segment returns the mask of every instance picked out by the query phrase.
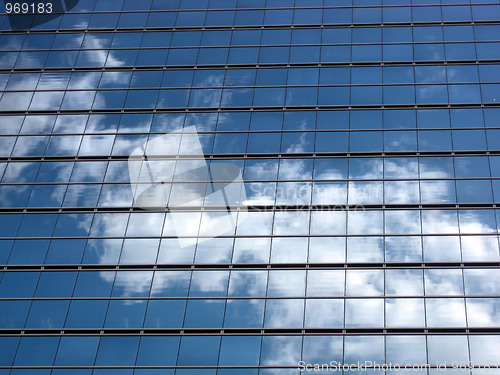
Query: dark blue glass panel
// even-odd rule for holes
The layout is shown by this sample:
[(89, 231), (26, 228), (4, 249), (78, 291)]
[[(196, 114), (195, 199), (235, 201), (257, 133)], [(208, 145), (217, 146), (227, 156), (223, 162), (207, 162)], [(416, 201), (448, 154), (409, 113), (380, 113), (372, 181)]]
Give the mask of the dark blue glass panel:
[(416, 61), (424, 61), (443, 60), (445, 59), (444, 48), (444, 44), (414, 44), (414, 57)]
[(184, 327), (189, 328), (204, 328), (202, 327), (217, 328), (222, 327), (222, 323), (224, 315), (225, 304), (225, 300), (210, 300), (206, 301), (202, 300), (189, 300), (187, 304)]
[(139, 366), (143, 365), (150, 366), (171, 366), (175, 365), (177, 358), (177, 353), (178, 351), (180, 338), (175, 336), (165, 337), (153, 337), (144, 336), (141, 340), (136, 364)]
[(82, 259), (83, 253), (86, 243), (86, 239), (70, 239), (68, 240), (52, 240), (45, 261), (46, 264), (79, 264)]
[(40, 273), (38, 272), (9, 272), (4, 275), (0, 284), (0, 295), (2, 298), (17, 297), (33, 297), (36, 287)]
[(378, 86), (357, 86), (351, 88), (351, 96), (350, 100), (352, 105), (371, 105), (382, 104), (382, 87)]
[[(222, 30), (205, 30), (202, 35), (201, 46), (216, 46), (229, 45), (231, 38), (231, 32)], [(208, 14), (210, 15), (210, 11)]]
[(142, 327), (147, 303), (143, 300), (111, 300), (109, 303), (105, 324), (105, 328), (137, 328)]
[(108, 300), (73, 300), (70, 305), (65, 325), (68, 328), (102, 328), (104, 321), (108, 305)]
[[(28, 314), (31, 303), (30, 301), (0, 301), (0, 310), (2, 311), (2, 315), (0, 317), (0, 327), (5, 328), (23, 328)], [(7, 348), (4, 345), (3, 348)]]
[(282, 85), (286, 85), (287, 81), (287, 69), (275, 69), (269, 68), (267, 69), (258, 69), (257, 74), (256, 85), (259, 86)]
[(0, 237), (12, 237), (16, 235), (20, 223), (22, 218), (22, 214), (2, 214), (0, 217)]
[(484, 122), (482, 110), (478, 108), (468, 108), (462, 109), (460, 108), (450, 109), (451, 121), (452, 127), (456, 128), (457, 127), (484, 127)]
[(452, 136), (454, 149), (459, 150), (475, 150), (486, 149), (486, 145), (485, 132), (482, 130), (452, 130)]
[(349, 105), (349, 101), (350, 91), (349, 87), (320, 87), (318, 95), (318, 105)]
[(73, 291), (77, 275), (76, 272), (58, 272), (43, 272), (38, 283), (36, 294), (37, 297), (70, 297), (73, 293)]
[(349, 133), (345, 132), (326, 132), (320, 134), (322, 135), (316, 138), (315, 152), (348, 152), (348, 141)]
[(144, 327), (149, 328), (181, 328), (183, 325), (186, 304), (186, 300), (151, 300), (148, 304)]
[(0, 337), (0, 344), (3, 349), (0, 353), (0, 366), (11, 366), (13, 362), (15, 356), (19, 341), (19, 337)]
[(213, 11), (207, 12), (205, 21), (205, 25), (210, 26), (232, 26), (234, 21), (235, 13), (234, 11), (227, 11), (223, 10), (225, 11)]
[(287, 63), (289, 60), (289, 56), (290, 48), (288, 47), (270, 46), (272, 47), (262, 47), (260, 50), (259, 59), (259, 63)]
[[(176, 16), (177, 16), (176, 12), (158, 12), (154, 13), (150, 13), (149, 16), (147, 23), (147, 27), (173, 27), (175, 24)], [(170, 42), (169, 38), (167, 47)], [(150, 33), (145, 33), (146, 35)]]
[(178, 366), (212, 366), (217, 365), (218, 359), (219, 349), (221, 338), (218, 336), (182, 336), (179, 352), (179, 355), (177, 363)]
[(133, 366), (135, 362), (137, 355), (139, 341), (140, 337), (114, 336), (103, 336), (100, 341), (99, 348), (95, 365), (100, 366)]
[(321, 50), (319, 46), (295, 46), (297, 47), (292, 46), (290, 49), (290, 63), (312, 63), (318, 61), (320, 57)]
[(15, 366), (50, 366), (53, 364), (60, 337), (34, 337), (23, 337), (20, 342), (17, 354), (14, 363)]
[(383, 132), (362, 132), (355, 132), (350, 134), (350, 151), (360, 152), (369, 151), (381, 151), (383, 142)]
[(418, 134), (419, 150), (452, 150), (451, 131), (440, 131), (419, 131)]
[(351, 62), (351, 46), (321, 46), (321, 63), (338, 62)]
[(8, 264), (43, 264), (45, 259), (49, 243), (49, 240), (16, 240), (12, 249), (8, 262)]
[(488, 148), (491, 149), (498, 149), (500, 146), (500, 131), (491, 129), (486, 131), (487, 132), (487, 136)]
[(113, 271), (103, 271), (99, 272), (93, 271), (88, 271), (84, 272), (79, 272), (73, 296), (78, 297), (106, 297), (110, 296), (113, 280), (114, 282), (115, 272)]
[(264, 18), (264, 10), (244, 10), (240, 11), (236, 11), (236, 13), (234, 23), (236, 25), (262, 25)]
[(233, 365), (242, 366), (253, 366), (258, 365), (260, 352), (261, 336), (235, 336), (233, 337), (227, 336), (222, 339), (220, 352), (219, 365), (224, 366), (229, 366)]
[(293, 9), (274, 9), (272, 10), (270, 9), (265, 11), (264, 25), (287, 25), (292, 24), (293, 14)]
[(484, 180), (463, 180), (461, 181), (457, 181), (457, 198), (458, 202), (463, 203), (478, 203), (491, 202), (493, 201), (492, 188), (490, 181)]
[(248, 141), (247, 150), (248, 153), (275, 153), (279, 152), (280, 148), (281, 140), (281, 133), (250, 133), (248, 137)]
[(69, 301), (59, 300), (37, 300), (32, 303), (26, 325), (27, 328), (40, 328), (47, 329), (62, 328), (68, 311)]
[(449, 111), (446, 109), (424, 109), (422, 110), (417, 110), (417, 123), (419, 128), (450, 128), (450, 122)]
[(286, 106), (312, 106), (316, 105), (317, 101), (317, 95), (318, 89), (315, 87), (288, 87), (286, 93)]

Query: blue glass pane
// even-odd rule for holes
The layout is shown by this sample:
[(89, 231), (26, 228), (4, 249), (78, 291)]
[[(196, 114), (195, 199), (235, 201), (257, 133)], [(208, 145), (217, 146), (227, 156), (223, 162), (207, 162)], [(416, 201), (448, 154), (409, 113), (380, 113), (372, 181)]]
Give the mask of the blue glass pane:
[(148, 304), (144, 327), (151, 328), (181, 328), (183, 324), (185, 312), (186, 302), (185, 300), (151, 300)]
[(33, 301), (26, 324), (26, 328), (46, 328), (44, 329), (63, 328), (66, 317), (69, 304), (69, 301), (53, 300), (48, 300), (46, 301), (40, 300), (38, 301)]
[(95, 365), (100, 366), (133, 366), (135, 362), (137, 354), (139, 341), (140, 337), (114, 336), (101, 337)]
[(70, 328), (102, 328), (108, 305), (108, 300), (72, 300), (65, 323), (65, 327)]
[(179, 352), (179, 355), (177, 363), (178, 366), (212, 366), (217, 365), (219, 349), (221, 338), (217, 336), (182, 336)]
[(228, 337), (227, 336), (222, 339), (221, 346), (221, 352), (219, 361), (219, 365), (228, 366), (232, 365), (243, 366), (253, 366), (258, 365), (260, 351), (261, 337), (257, 336), (252, 336), (244, 337), (246, 336)]
[(49, 240), (15, 240), (8, 262), (8, 264), (43, 264), (45, 259), (49, 243)]
[(23, 337), (20, 342), (15, 360), (13, 365), (20, 366), (50, 366), (53, 364), (60, 337), (34, 337)]
[(55, 366), (88, 366), (93, 365), (99, 342), (99, 337), (89, 337), (82, 336), (78, 337), (62, 337), (58, 350), (55, 362)]
[(0, 301), (0, 307), (2, 311), (2, 315), (0, 318), (0, 327), (5, 328), (23, 328), (25, 323), (31, 303), (28, 301)]
[(141, 339), (136, 365), (157, 366), (170, 366), (175, 365), (177, 358), (177, 353), (178, 351), (180, 338), (175, 336), (167, 337), (148, 337), (146, 336)]
[(0, 353), (0, 364), (3, 366), (11, 366), (13, 362), (16, 352), (20, 338), (18, 337), (1, 337), (0, 340), (3, 349)]

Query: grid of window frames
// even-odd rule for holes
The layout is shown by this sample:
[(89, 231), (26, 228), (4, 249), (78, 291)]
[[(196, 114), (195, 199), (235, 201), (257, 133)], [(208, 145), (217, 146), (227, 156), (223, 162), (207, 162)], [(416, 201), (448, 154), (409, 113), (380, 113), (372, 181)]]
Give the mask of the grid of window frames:
[[(0, 375), (250, 375), (299, 374), (321, 364), (366, 365), (365, 372), (380, 373), (398, 371), (374, 366), (390, 363), (418, 375), (436, 375), (446, 369), (464, 375), (498, 375), (500, 344), (500, 211), (496, 204), (500, 199), (500, 0), (80, 0), (72, 10), (47, 22), (39, 22), (40, 15), (25, 15), (21, 30), (12, 30), (7, 14), (0, 14), (0, 348)], [(175, 227), (169, 207), (144, 210), (135, 206), (130, 183), (128, 157), (136, 148), (166, 133), (195, 125), (207, 165), (231, 163), (239, 167), (243, 178), (239, 213), (233, 229), (213, 238), (212, 224), (222, 208), (206, 209), (206, 201), (190, 209), (191, 226)], [(165, 156), (161, 162), (173, 170), (190, 151), (189, 138), (181, 140), (178, 154)], [(179, 238), (195, 238), (194, 244), (182, 247)], [(196, 190), (209, 192), (210, 184), (199, 182)], [(169, 181), (169, 189), (184, 181)], [(323, 365), (323, 374), (334, 370)]]

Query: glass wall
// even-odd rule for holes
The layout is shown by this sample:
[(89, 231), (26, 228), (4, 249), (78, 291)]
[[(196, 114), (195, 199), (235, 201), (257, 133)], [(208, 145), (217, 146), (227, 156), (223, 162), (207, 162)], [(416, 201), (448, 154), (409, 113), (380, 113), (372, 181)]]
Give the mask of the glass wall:
[(448, 371), (468, 375), (500, 375), (500, 249), (500, 0), (79, 0), (52, 15), (0, 13), (0, 348), (0, 375), (265, 375), (362, 371), (372, 373), (410, 372), (427, 375)]

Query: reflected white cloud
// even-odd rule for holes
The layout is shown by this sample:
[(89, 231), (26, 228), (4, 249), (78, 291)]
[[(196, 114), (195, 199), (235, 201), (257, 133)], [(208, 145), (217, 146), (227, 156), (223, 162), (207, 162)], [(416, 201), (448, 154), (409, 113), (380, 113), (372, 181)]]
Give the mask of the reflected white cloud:
[(463, 295), (464, 290), (463, 285), (462, 271), (459, 269), (427, 269), (424, 271), (425, 289), (425, 295)]
[(304, 310), (304, 300), (286, 299), (270, 299), (266, 301), (266, 305), (264, 327), (269, 328), (302, 328), (303, 324)]
[(423, 299), (412, 298), (410, 299), (386, 299), (386, 303), (385, 307), (386, 311), (386, 327), (425, 327), (425, 318), (424, 303)]
[(438, 364), (451, 363), (455, 361), (459, 363), (463, 360), (466, 364), (469, 360), (467, 336), (449, 335), (445, 335), (435, 336), (431, 335), (427, 337), (428, 351), (428, 359), (430, 364)]
[(496, 298), (488, 299), (484, 298), (471, 298), (466, 300), (467, 314), (467, 319), (469, 327), (487, 327), (498, 326), (500, 323), (500, 299)]
[(344, 301), (341, 299), (310, 299), (306, 301), (305, 323), (304, 324), (306, 328), (318, 328), (339, 327), (343, 327), (344, 309)]
[(227, 289), (229, 273), (228, 271), (199, 271), (193, 273), (190, 289), (190, 296), (217, 295), (225, 295)]
[[(301, 357), (302, 337), (298, 336), (264, 336), (263, 339), (262, 344), (261, 365), (270, 366), (289, 365), (296, 366), (299, 358)], [(276, 370), (278, 373), (289, 374), (290, 369), (282, 369), (286, 371)]]
[(454, 298), (438, 299), (440, 298), (428, 298), (426, 301), (426, 318), (428, 327), (466, 327), (465, 304), (464, 299)]
[(384, 303), (383, 299), (368, 299), (346, 299), (345, 318), (345, 327), (384, 327)]
[(348, 270), (346, 273), (346, 296), (382, 296), (384, 293), (384, 270)]

